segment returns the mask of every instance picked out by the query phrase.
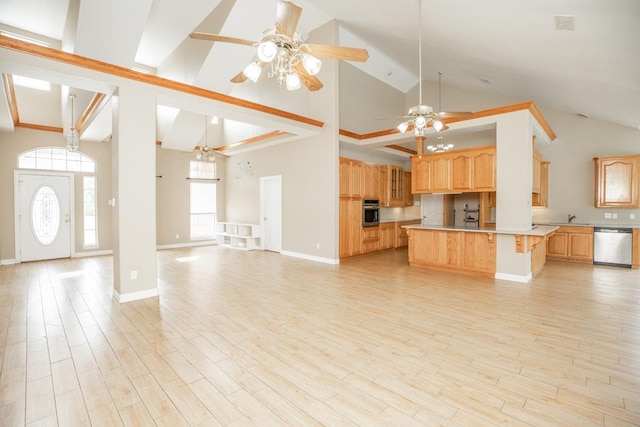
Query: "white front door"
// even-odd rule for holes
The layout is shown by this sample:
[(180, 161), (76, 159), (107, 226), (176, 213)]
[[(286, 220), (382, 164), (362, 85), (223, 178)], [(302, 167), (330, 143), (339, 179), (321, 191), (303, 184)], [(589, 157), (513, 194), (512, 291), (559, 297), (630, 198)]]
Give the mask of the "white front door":
[(270, 177), (263, 177), (260, 179), (261, 205), (261, 227), (263, 231), (262, 242), (263, 249), (271, 251), (280, 252), (282, 248), (282, 240), (281, 236), (282, 232), (282, 176), (272, 176)]
[(56, 174), (21, 172), (17, 172), (15, 176), (16, 181), (15, 185), (17, 198), (16, 203), (16, 255), (20, 261), (29, 261), (49, 259), (66, 258), (71, 257), (71, 235), (72, 205), (71, 193), (73, 181), (73, 176), (69, 174)]

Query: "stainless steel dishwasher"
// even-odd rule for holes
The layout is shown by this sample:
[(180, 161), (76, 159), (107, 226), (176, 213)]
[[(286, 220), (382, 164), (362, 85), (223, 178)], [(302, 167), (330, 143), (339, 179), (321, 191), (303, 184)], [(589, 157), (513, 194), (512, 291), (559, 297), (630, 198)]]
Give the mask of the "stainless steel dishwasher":
[(594, 227), (594, 264), (610, 265), (630, 268), (632, 263), (632, 228), (627, 228)]

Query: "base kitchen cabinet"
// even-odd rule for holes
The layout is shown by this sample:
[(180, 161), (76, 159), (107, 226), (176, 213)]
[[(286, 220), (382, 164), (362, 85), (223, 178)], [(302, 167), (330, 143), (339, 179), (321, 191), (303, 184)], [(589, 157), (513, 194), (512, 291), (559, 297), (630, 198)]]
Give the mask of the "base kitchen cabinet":
[(388, 222), (386, 223), (381, 223), (379, 227), (380, 233), (380, 250), (395, 248), (396, 244), (396, 222)]
[(549, 239), (547, 243), (547, 259), (584, 263), (593, 263), (593, 227), (579, 226), (561, 226)]
[(380, 250), (380, 231), (379, 227), (366, 227), (362, 229), (362, 253), (365, 254), (373, 252), (376, 252)]
[(413, 221), (408, 221), (396, 222), (397, 226), (396, 247), (408, 246), (408, 236), (407, 229), (402, 227), (408, 225), (416, 225), (422, 222), (419, 220), (411, 220)]

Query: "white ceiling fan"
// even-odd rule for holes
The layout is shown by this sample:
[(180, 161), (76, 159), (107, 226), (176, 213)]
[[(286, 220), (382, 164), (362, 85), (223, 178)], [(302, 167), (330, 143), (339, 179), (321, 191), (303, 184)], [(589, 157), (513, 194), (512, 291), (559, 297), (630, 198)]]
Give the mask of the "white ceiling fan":
[(276, 77), (279, 82), (286, 84), (287, 89), (294, 90), (301, 86), (301, 82), (312, 92), (320, 89), (324, 86), (316, 76), (321, 67), (321, 62), (318, 57), (364, 62), (368, 59), (367, 49), (305, 43), (296, 29), (302, 12), (302, 8), (286, 0), (278, 0), (276, 24), (263, 31), (260, 41), (254, 41), (208, 33), (194, 32), (190, 34), (190, 38), (246, 45), (256, 47), (257, 59), (249, 64), (246, 68), (230, 80), (235, 83), (241, 83), (249, 79), (256, 83), (265, 65), (270, 64), (269, 77)]

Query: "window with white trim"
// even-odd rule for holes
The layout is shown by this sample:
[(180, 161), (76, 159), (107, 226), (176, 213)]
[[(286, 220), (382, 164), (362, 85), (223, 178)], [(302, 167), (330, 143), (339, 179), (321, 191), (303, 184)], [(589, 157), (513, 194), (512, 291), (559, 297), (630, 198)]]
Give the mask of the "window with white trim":
[(96, 176), (83, 176), (83, 225), (84, 247), (98, 247), (97, 224), (97, 201)]
[(215, 235), (216, 211), (216, 174), (215, 163), (195, 161), (190, 161), (190, 180), (190, 240), (196, 240), (213, 239)]

